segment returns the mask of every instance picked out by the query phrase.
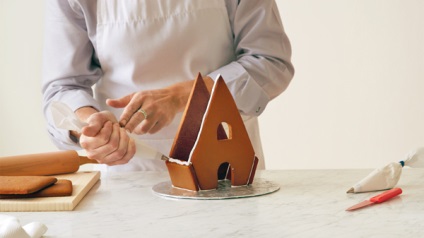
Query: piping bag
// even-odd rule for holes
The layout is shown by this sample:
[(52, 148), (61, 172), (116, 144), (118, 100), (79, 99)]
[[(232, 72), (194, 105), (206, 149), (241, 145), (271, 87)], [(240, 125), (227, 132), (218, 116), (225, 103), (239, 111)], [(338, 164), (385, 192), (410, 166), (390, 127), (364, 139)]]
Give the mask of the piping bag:
[(376, 169), (364, 178), (350, 188), (346, 193), (356, 193), (377, 191), (390, 189), (396, 186), (400, 178), (402, 171), (403, 167), (406, 166), (413, 168), (424, 168), (424, 147), (419, 147), (419, 148), (412, 150), (405, 156), (404, 160), (398, 162), (394, 162), (390, 163), (383, 167)]
[[(57, 101), (52, 101), (50, 107), (52, 116), (54, 123), (57, 128), (68, 130), (73, 130), (81, 133), (82, 128), (88, 124), (79, 120), (76, 116), (72, 109), (65, 104)], [(136, 137), (137, 136), (133, 134), (129, 134), (130, 137), (134, 139), (136, 147), (136, 156), (141, 158), (152, 159), (158, 159), (167, 160), (170, 158), (147, 145)]]

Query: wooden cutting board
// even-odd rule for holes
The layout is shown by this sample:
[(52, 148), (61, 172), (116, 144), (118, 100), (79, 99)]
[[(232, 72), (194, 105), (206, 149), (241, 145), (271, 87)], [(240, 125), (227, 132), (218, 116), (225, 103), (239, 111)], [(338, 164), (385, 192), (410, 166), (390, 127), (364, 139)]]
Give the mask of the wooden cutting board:
[(70, 211), (74, 209), (82, 199), (100, 178), (100, 171), (91, 171), (89, 172), (78, 172), (70, 174), (58, 175), (53, 176), (59, 179), (68, 179), (72, 181), (73, 187), (73, 191), (72, 196), (62, 197), (53, 197), (31, 198), (9, 199), (0, 199), (0, 212), (23, 212), (46, 211)]

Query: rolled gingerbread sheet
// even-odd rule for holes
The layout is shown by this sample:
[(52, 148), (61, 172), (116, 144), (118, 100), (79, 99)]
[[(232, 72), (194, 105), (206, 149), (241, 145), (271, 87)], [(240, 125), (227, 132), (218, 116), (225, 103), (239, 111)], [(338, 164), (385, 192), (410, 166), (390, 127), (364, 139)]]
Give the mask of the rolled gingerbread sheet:
[(60, 174), (73, 173), (79, 170), (80, 165), (88, 163), (97, 163), (97, 161), (88, 159), (87, 157), (79, 156), (77, 152), (72, 150), (67, 151), (49, 152), (45, 153), (20, 155), (4, 157), (0, 157), (0, 175), (4, 176), (27, 175), (55, 175)]

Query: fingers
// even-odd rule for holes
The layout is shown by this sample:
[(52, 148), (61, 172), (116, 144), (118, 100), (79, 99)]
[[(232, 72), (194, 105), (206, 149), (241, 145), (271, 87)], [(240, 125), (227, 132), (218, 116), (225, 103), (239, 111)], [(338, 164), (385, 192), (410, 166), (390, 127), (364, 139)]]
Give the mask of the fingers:
[[(143, 107), (144, 110), (149, 109), (144, 107), (149, 107), (150, 101), (153, 100), (153, 94), (149, 91), (143, 91), (141, 92), (135, 93), (130, 95), (131, 98), (125, 107), (122, 114), (120, 118), (120, 123), (122, 127), (123, 125), (127, 129), (131, 131), (127, 126), (127, 124), (131, 121), (129, 120), (134, 120), (133, 117), (136, 116), (140, 116), (140, 112), (143, 115), (139, 110)], [(137, 118), (135, 120), (139, 123), (142, 121)], [(145, 119), (144, 116), (143, 119)]]
[(108, 165), (112, 165), (125, 164), (131, 159), (135, 152), (135, 148), (130, 148), (128, 147), (130, 139), (126, 133), (125, 129), (122, 128), (121, 129), (117, 123), (116, 126), (113, 134), (112, 134), (110, 143), (106, 146), (102, 148), (103, 150), (101, 153), (107, 154), (103, 157), (102, 162)]
[(88, 126), (85, 126), (82, 130), (82, 134), (86, 136), (93, 137), (97, 135), (101, 130), (104, 126), (106, 122), (110, 121), (112, 122), (116, 122), (116, 119), (114, 115), (110, 112), (106, 111), (102, 111), (91, 115), (87, 120)]
[(144, 120), (136, 126), (132, 132), (136, 134), (140, 135), (148, 133), (152, 134), (157, 132), (165, 126), (163, 125), (162, 125), (161, 121), (158, 121), (153, 118), (148, 118), (150, 119)]
[(147, 134), (147, 133), (151, 134), (156, 133), (169, 124), (172, 120), (175, 115), (171, 110), (173, 109), (165, 110), (156, 106), (146, 107), (147, 119), (143, 113), (138, 111), (134, 113), (130, 120), (125, 127), (129, 132), (134, 133), (138, 135)]
[(94, 150), (95, 149), (108, 143), (110, 139), (110, 135), (112, 134), (113, 128), (113, 123), (109, 121), (104, 124), (104, 125), (98, 133), (94, 136), (87, 135), (84, 131), (87, 127), (83, 127), (83, 133), (80, 139), (80, 144), (82, 148), (88, 151)]
[(107, 155), (111, 153), (118, 144), (119, 142), (119, 137), (117, 138), (119, 131), (119, 125), (115, 123), (107, 122), (104, 127), (96, 137), (83, 137), (80, 141), (81, 146), (87, 151), (87, 155), (90, 159), (94, 159), (100, 162), (103, 162), (103, 158)]
[(134, 96), (127, 106), (126, 106), (120, 118), (120, 122), (121, 126), (126, 126), (127, 124), (132, 118), (134, 114), (143, 114), (140, 112), (138, 112), (138, 110), (141, 106), (142, 105), (141, 102), (137, 102), (137, 101)]
[(105, 124), (106, 123), (96, 122), (95, 123), (89, 124), (89, 125), (82, 128), (81, 133), (86, 136), (93, 137), (97, 135), (103, 127)]
[(94, 159), (104, 164), (111, 165), (125, 164), (134, 156), (136, 148), (134, 140), (129, 137), (125, 129), (121, 128), (118, 123), (107, 122), (100, 132), (96, 137), (92, 137), (82, 136), (81, 145), (87, 151), (87, 155), (90, 159)]
[(128, 95), (118, 99), (107, 99), (106, 101), (107, 105), (117, 108), (125, 108), (121, 116), (120, 120), (120, 124), (121, 126), (125, 126), (130, 119), (131, 117), (138, 109), (140, 104), (138, 104), (134, 98), (135, 93)]
[[(162, 129), (165, 125), (163, 122), (164, 121), (157, 121), (149, 130), (145, 131), (147, 129), (141, 128), (140, 127), (140, 131), (143, 133), (143, 132), (145, 133), (149, 132), (148, 133), (152, 134), (156, 133)], [(148, 128), (148, 126), (145, 127)]]
[(152, 115), (147, 119), (146, 120), (145, 114), (139, 111), (136, 111), (131, 117), (129, 121), (126, 123), (125, 128), (127, 130), (130, 132), (133, 132), (137, 134), (142, 134), (146, 133), (148, 131), (143, 131), (144, 133), (136, 133), (135, 128), (140, 125), (147, 122), (153, 120)]
[(124, 109), (120, 117), (120, 125), (131, 133), (140, 134), (138, 135), (149, 133), (155, 133), (170, 123), (171, 123), (176, 114), (181, 110), (180, 105), (185, 104), (181, 98), (186, 98), (181, 96), (178, 90), (162, 89), (152, 90), (142, 91), (117, 99), (111, 99), (107, 101), (107, 104), (114, 107), (124, 108)]
[[(121, 128), (120, 130), (121, 138), (120, 144), (118, 149), (104, 159), (108, 161), (110, 157), (111, 158), (111, 162), (106, 163), (111, 166), (114, 165), (124, 164), (128, 162), (134, 155), (136, 151), (136, 148), (134, 139), (128, 137), (128, 135), (125, 129)], [(122, 158), (118, 160), (113, 160), (113, 158)]]

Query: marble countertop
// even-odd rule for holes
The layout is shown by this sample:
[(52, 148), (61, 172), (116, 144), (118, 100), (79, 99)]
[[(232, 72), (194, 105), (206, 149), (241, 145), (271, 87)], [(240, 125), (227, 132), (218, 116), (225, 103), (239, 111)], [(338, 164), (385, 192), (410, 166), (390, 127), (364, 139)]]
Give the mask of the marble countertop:
[(44, 237), (203, 237), (386, 237), (424, 237), (424, 169), (405, 169), (398, 184), (403, 190), (403, 194), (386, 202), (352, 212), (346, 212), (345, 209), (379, 193), (346, 194), (346, 191), (355, 183), (367, 175), (372, 170), (304, 170), (258, 171), (256, 176), (280, 184), (280, 190), (272, 194), (256, 197), (220, 200), (199, 200), (166, 198), (152, 193), (152, 187), (158, 183), (169, 180), (167, 172), (127, 172), (103, 174), (101, 179), (73, 211), (65, 212), (10, 212), (5, 214), (17, 217), (24, 224), (34, 221), (42, 222), (49, 228)]

